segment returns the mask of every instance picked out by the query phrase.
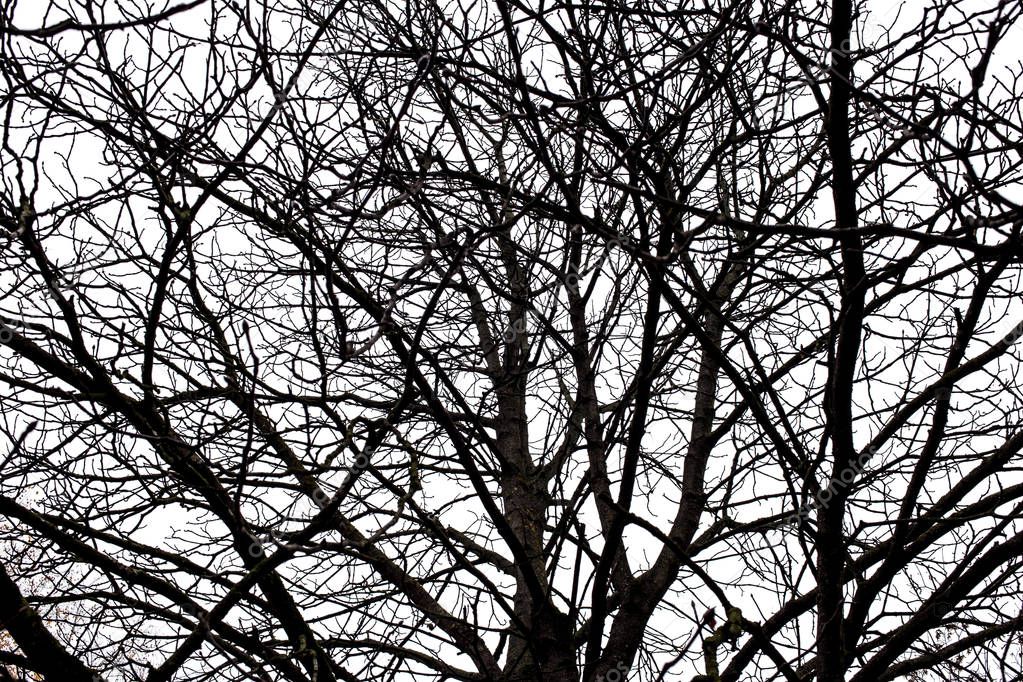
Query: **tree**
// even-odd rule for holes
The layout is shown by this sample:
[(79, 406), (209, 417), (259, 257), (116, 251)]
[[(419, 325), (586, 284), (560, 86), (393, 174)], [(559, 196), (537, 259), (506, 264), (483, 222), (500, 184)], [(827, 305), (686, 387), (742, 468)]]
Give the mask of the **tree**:
[(300, 0), (140, 3), (10, 1), (0, 15), (3, 133), (0, 401), (7, 444), (0, 497), (6, 540), (35, 547), (0, 573), (1, 662), (48, 680), (585, 680), (1020, 680), (1023, 401), (1020, 378), (1021, 134), (1018, 2), (967, 0), (926, 4), (771, 2), (452, 3)]

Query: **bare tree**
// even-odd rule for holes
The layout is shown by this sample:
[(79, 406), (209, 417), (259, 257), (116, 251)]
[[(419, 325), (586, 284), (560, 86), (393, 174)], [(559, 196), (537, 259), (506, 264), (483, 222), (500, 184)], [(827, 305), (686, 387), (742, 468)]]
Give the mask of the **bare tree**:
[(1023, 383), (1020, 378), (1023, 134), (1020, 2), (1005, 0), (889, 4), (847, 0), (579, 3), (277, 0), (116, 3), (99, 0), (5, 1), (0, 18), (3, 129), (0, 207), (0, 402), (3, 434), (0, 680), (359, 680), (734, 681), (1023, 680), (1021, 612)]

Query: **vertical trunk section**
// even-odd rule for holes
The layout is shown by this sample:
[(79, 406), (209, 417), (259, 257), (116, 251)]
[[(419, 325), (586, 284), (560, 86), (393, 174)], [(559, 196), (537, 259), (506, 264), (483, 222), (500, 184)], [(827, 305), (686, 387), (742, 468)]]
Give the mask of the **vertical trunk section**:
[(846, 564), (843, 527), (847, 490), (840, 478), (850, 467), (856, 457), (852, 429), (852, 394), (860, 347), (864, 300), (864, 269), (861, 240), (852, 232), (857, 226), (856, 192), (853, 177), (850, 135), (849, 108), (851, 89), (852, 60), (849, 51), (853, 9), (852, 0), (833, 0), (830, 25), (831, 53), (830, 96), (826, 124), (828, 146), (832, 163), (832, 188), (836, 225), (836, 238), (840, 245), (842, 260), (841, 303), (836, 348), (830, 368), (824, 406), (829, 434), (832, 440), (833, 464), (828, 487), (832, 493), (828, 504), (823, 504), (818, 514), (817, 561), (819, 591), (817, 637), (819, 682), (838, 682), (843, 680), (848, 658), (844, 649), (844, 607), (842, 575)]

